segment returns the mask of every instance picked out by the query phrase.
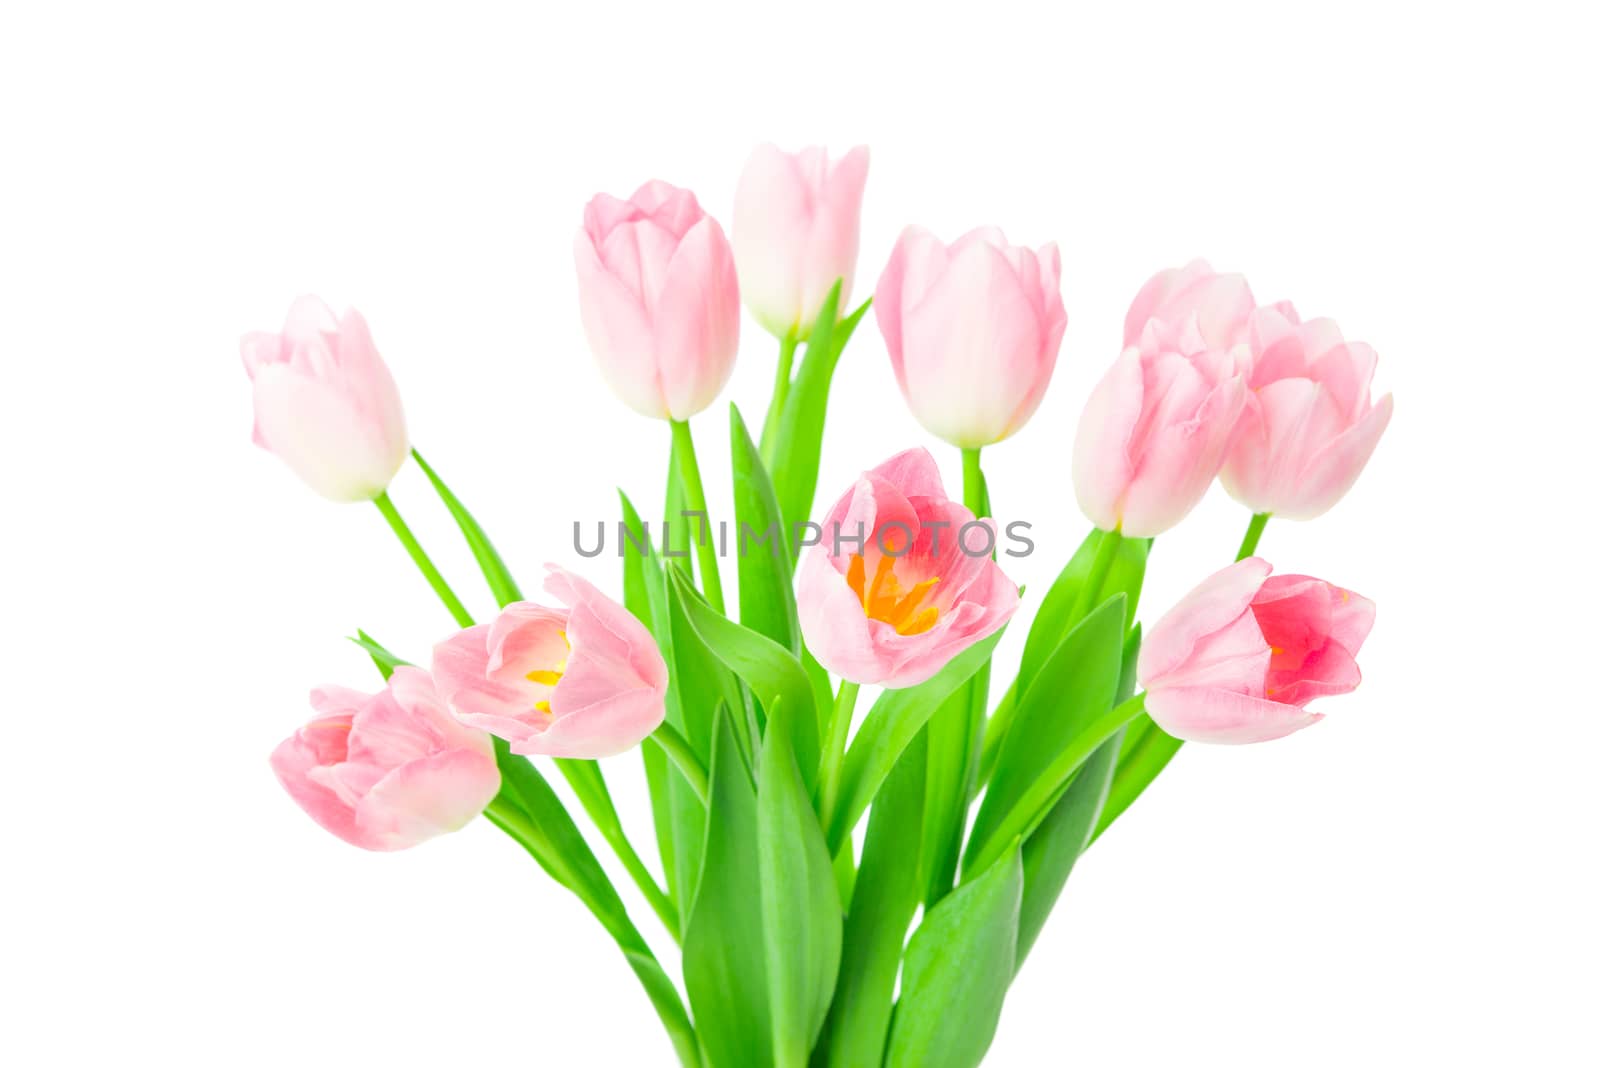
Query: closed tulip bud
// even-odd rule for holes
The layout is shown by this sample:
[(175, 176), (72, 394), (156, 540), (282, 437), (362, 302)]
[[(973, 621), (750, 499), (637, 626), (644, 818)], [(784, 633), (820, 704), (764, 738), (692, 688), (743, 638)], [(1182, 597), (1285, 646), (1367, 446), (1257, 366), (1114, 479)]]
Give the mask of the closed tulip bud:
[(408, 454), (409, 446), (399, 392), (369, 333), (365, 320), (352, 309), (338, 317), (322, 300), (307, 295), (294, 301), (281, 332), (245, 334), (241, 342), (242, 361), (253, 384), (254, 442), (279, 456), (296, 474), (322, 496), (338, 501), (370, 500), (383, 493)]
[(492, 624), (469, 627), (434, 647), (432, 668), (441, 694), (459, 720), (506, 739), (514, 753), (590, 759), (611, 756), (636, 746), (659, 726), (664, 717), (668, 670), (650, 633), (628, 611), (581, 578), (552, 566), (544, 588), (566, 607), (519, 602), (507, 606)]
[(927, 680), (959, 652), (1003, 627), (1017, 608), (1018, 590), (992, 559), (996, 527), (946, 496), (937, 467), (926, 449), (905, 451), (860, 477), (855, 486), (836, 503), (824, 523), (822, 540), (807, 552), (796, 579), (799, 618), (806, 643), (821, 664), (848, 681), (899, 689)]
[(1253, 556), (1214, 573), (1148, 630), (1140, 653), (1137, 674), (1146, 692), (1145, 710), (1164, 731), (1180, 740), (1232, 744), (1275, 740), (1323, 718), (1304, 707), (1316, 697), (1349, 693), (1362, 679), (1355, 658), (1376, 619), (1373, 602), (1319, 579), (1298, 575), (1271, 576), (1271, 564)]
[(1372, 403), (1370, 387), (1378, 356), (1369, 345), (1345, 341), (1333, 321), (1319, 318), (1302, 324), (1289, 304), (1257, 311), (1253, 328), (1252, 399), (1220, 477), (1225, 490), (1253, 511), (1297, 519), (1311, 519), (1327, 511), (1345, 495), (1365, 467), (1390, 420), (1393, 407), (1392, 394)]
[(1051, 379), (1067, 320), (1060, 293), (1060, 259), (1054, 243), (1035, 250), (1007, 244), (1000, 230), (992, 228), (974, 230), (947, 247), (928, 231), (914, 226), (903, 232), (878, 283), (873, 306), (901, 390), (916, 419), (930, 432), (961, 449), (994, 444), (1018, 432), (1037, 408)]
[(843, 279), (840, 306), (847, 304), (855, 271), (859, 242), (861, 204), (868, 167), (868, 150), (858, 145), (831, 165), (825, 148), (811, 147), (792, 154), (764, 144), (753, 152), (739, 180), (735, 198), (732, 240), (742, 298), (756, 320), (775, 337), (805, 340), (834, 283)]
[(1248, 341), (1255, 302), (1246, 280), (1239, 274), (1218, 274), (1204, 259), (1196, 259), (1183, 267), (1160, 271), (1146, 282), (1134, 299), (1125, 317), (1124, 346), (1137, 345), (1150, 321), (1158, 321), (1176, 327), (1191, 327), (1208, 348), (1229, 349)]
[(738, 342), (739, 294), (731, 250), (720, 226), (701, 209), (691, 192), (652, 180), (624, 201), (602, 193), (590, 200), (574, 245), (581, 315), (586, 336), (606, 382), (630, 407), (649, 417), (682, 421), (704, 409), (714, 400), (731, 375)]
[(385, 691), (371, 695), (337, 686), (320, 687), (310, 695), (317, 717), (280, 745), (271, 756), (272, 767), (287, 792), (319, 825), (347, 842), (366, 849), (384, 851), (407, 848), (439, 834), (460, 829), (480, 813), (499, 791), (501, 780), (489, 735), (457, 722), (443, 706), (426, 671), (404, 666), (396, 668)]
[(1096, 526), (1135, 537), (1153, 537), (1173, 527), (1198, 504), (1223, 463), (1248, 397), (1241, 365), (1248, 357), (1243, 347), (1231, 351), (1208, 347), (1191, 316), (1185, 328), (1176, 329), (1156, 320), (1147, 322), (1139, 342), (1125, 350), (1089, 397), (1078, 427), (1073, 456), (1073, 477), (1079, 506)]

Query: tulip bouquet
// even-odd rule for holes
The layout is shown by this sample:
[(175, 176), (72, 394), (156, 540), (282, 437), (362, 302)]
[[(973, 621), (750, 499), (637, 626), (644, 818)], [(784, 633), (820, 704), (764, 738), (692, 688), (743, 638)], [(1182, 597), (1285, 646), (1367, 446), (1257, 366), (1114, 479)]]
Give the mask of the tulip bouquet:
[[(602, 375), (628, 407), (671, 428), (665, 510), (657, 527), (622, 496), (620, 575), (548, 567), (541, 598), (527, 599), (480, 524), (409, 442), (398, 392), (360, 315), (302, 298), (279, 333), (246, 336), (243, 359), (254, 385), (255, 437), (325, 497), (374, 502), (456, 623), (411, 664), (363, 632), (356, 638), (387, 681), (376, 694), (325, 685), (311, 692), (312, 719), (274, 751), (271, 764), (287, 793), (322, 827), (363, 849), (402, 850), (485, 815), (585, 906), (622, 951), (683, 1065), (977, 1065), (994, 1036), (1007, 991), (1080, 857), (1188, 742), (1247, 743), (1279, 738), (1317, 721), (1310, 702), (1357, 686), (1356, 656), (1375, 618), (1371, 601), (1316, 577), (1278, 573), (1254, 552), (1270, 515), (1310, 520), (1338, 502), (1365, 465), (1390, 419), (1391, 399), (1371, 400), (1374, 351), (1284, 303), (1259, 307), (1243, 278), (1196, 262), (1151, 277), (1127, 311), (1123, 348), (1086, 404), (1071, 451), (1076, 498), (1094, 527), (1038, 599), (1014, 679), (992, 678), (990, 663), (1022, 596), (1004, 568), (1021, 535), (993, 521), (983, 451), (1017, 434), (1041, 402), (1066, 328), (1057, 248), (1012, 246), (997, 229), (977, 229), (948, 244), (918, 227), (901, 235), (869, 301), (849, 311), (868, 153), (758, 149), (738, 185), (731, 242), (690, 192), (659, 182), (589, 202), (574, 246), (582, 323)], [(928, 432), (960, 450), (961, 496), (951, 496), (929, 451), (912, 446), (860, 475), (818, 518), (812, 517), (831, 381), (870, 304), (906, 403)], [(1238, 557), (1144, 629), (1136, 614), (1152, 540), (1182, 521), (1216, 478), (1251, 514)], [(731, 408), (732, 519), (713, 524), (689, 425), (727, 383), (738, 344), (741, 300), (777, 342), (776, 383), (758, 434)], [(499, 612), (479, 623), (401, 519), (385, 488), (408, 456), (420, 466), (472, 550)], [(603, 762), (638, 749), (651, 806), (652, 850), (641, 852), (612, 801), (606, 778), (637, 767)], [(594, 850), (609, 849), (682, 957), (677, 980), (663, 966)], [(592, 842), (546, 777), (559, 773), (600, 839)], [(1039, 427), (1036, 447), (1063, 450), (1063, 436)]]

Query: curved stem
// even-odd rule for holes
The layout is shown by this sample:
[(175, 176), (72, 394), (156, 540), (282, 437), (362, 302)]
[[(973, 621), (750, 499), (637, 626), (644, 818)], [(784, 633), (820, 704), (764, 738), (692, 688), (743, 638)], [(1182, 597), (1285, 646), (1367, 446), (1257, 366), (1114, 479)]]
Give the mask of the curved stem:
[(1234, 562), (1240, 561), (1254, 554), (1271, 513), (1256, 513), (1252, 517)]
[(709, 782), (706, 770), (688, 742), (671, 724), (662, 721), (650, 738), (659, 745), (683, 775), (703, 804), (709, 799)]
[(421, 546), (417, 539), (400, 515), (386, 492), (379, 494), (373, 502), (385, 518), (420, 571), (451, 614), (458, 626), (465, 628), (473, 625), (473, 619)]
[(837, 804), (840, 776), (854, 708), (859, 691), (859, 684), (846, 680), (841, 680), (833, 712), (828, 724), (828, 730), (819, 777), (821, 826), (827, 827), (831, 824), (833, 811)]
[(719, 614), (725, 614), (725, 610), (715, 547), (710, 530), (710, 518), (688, 421), (673, 420), (671, 424), (680, 477), (689, 510), (699, 514), (701, 521), (696, 544), (703, 588), (707, 601)]
[(759, 449), (761, 458), (770, 473), (775, 456), (785, 406), (792, 382), (793, 361), (798, 345), (796, 334), (792, 331), (781, 340), (772, 395), (763, 423)]

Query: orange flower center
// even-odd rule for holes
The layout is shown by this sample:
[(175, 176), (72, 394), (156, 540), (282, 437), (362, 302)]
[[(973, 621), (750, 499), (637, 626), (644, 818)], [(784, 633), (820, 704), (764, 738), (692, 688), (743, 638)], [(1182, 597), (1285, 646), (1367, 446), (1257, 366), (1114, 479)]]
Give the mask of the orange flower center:
[(929, 591), (939, 580), (937, 576), (918, 582), (908, 591), (903, 591), (894, 572), (894, 559), (887, 555), (880, 555), (869, 587), (866, 580), (866, 565), (862, 555), (852, 555), (847, 569), (847, 582), (860, 601), (867, 618), (887, 623), (903, 636), (926, 632), (936, 623), (939, 613), (937, 606), (921, 605)]
[[(560, 682), (564, 675), (569, 656), (565, 656), (551, 669), (539, 669), (528, 672), (526, 676), (529, 681), (553, 688)], [(535, 709), (547, 715), (552, 714), (549, 699), (543, 699), (535, 703)], [(563, 630), (561, 636), (567, 647), (567, 651), (570, 656), (571, 644)]]

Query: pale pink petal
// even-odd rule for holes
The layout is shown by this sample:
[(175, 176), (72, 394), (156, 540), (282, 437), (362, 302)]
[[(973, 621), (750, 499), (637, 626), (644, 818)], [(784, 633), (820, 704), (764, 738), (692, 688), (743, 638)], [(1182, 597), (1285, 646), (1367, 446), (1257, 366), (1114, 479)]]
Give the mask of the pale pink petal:
[(1299, 707), (1218, 689), (1191, 688), (1154, 690), (1146, 697), (1145, 710), (1162, 730), (1180, 740), (1218, 744), (1245, 744), (1273, 740), (1289, 735), (1319, 720), (1322, 716)]

